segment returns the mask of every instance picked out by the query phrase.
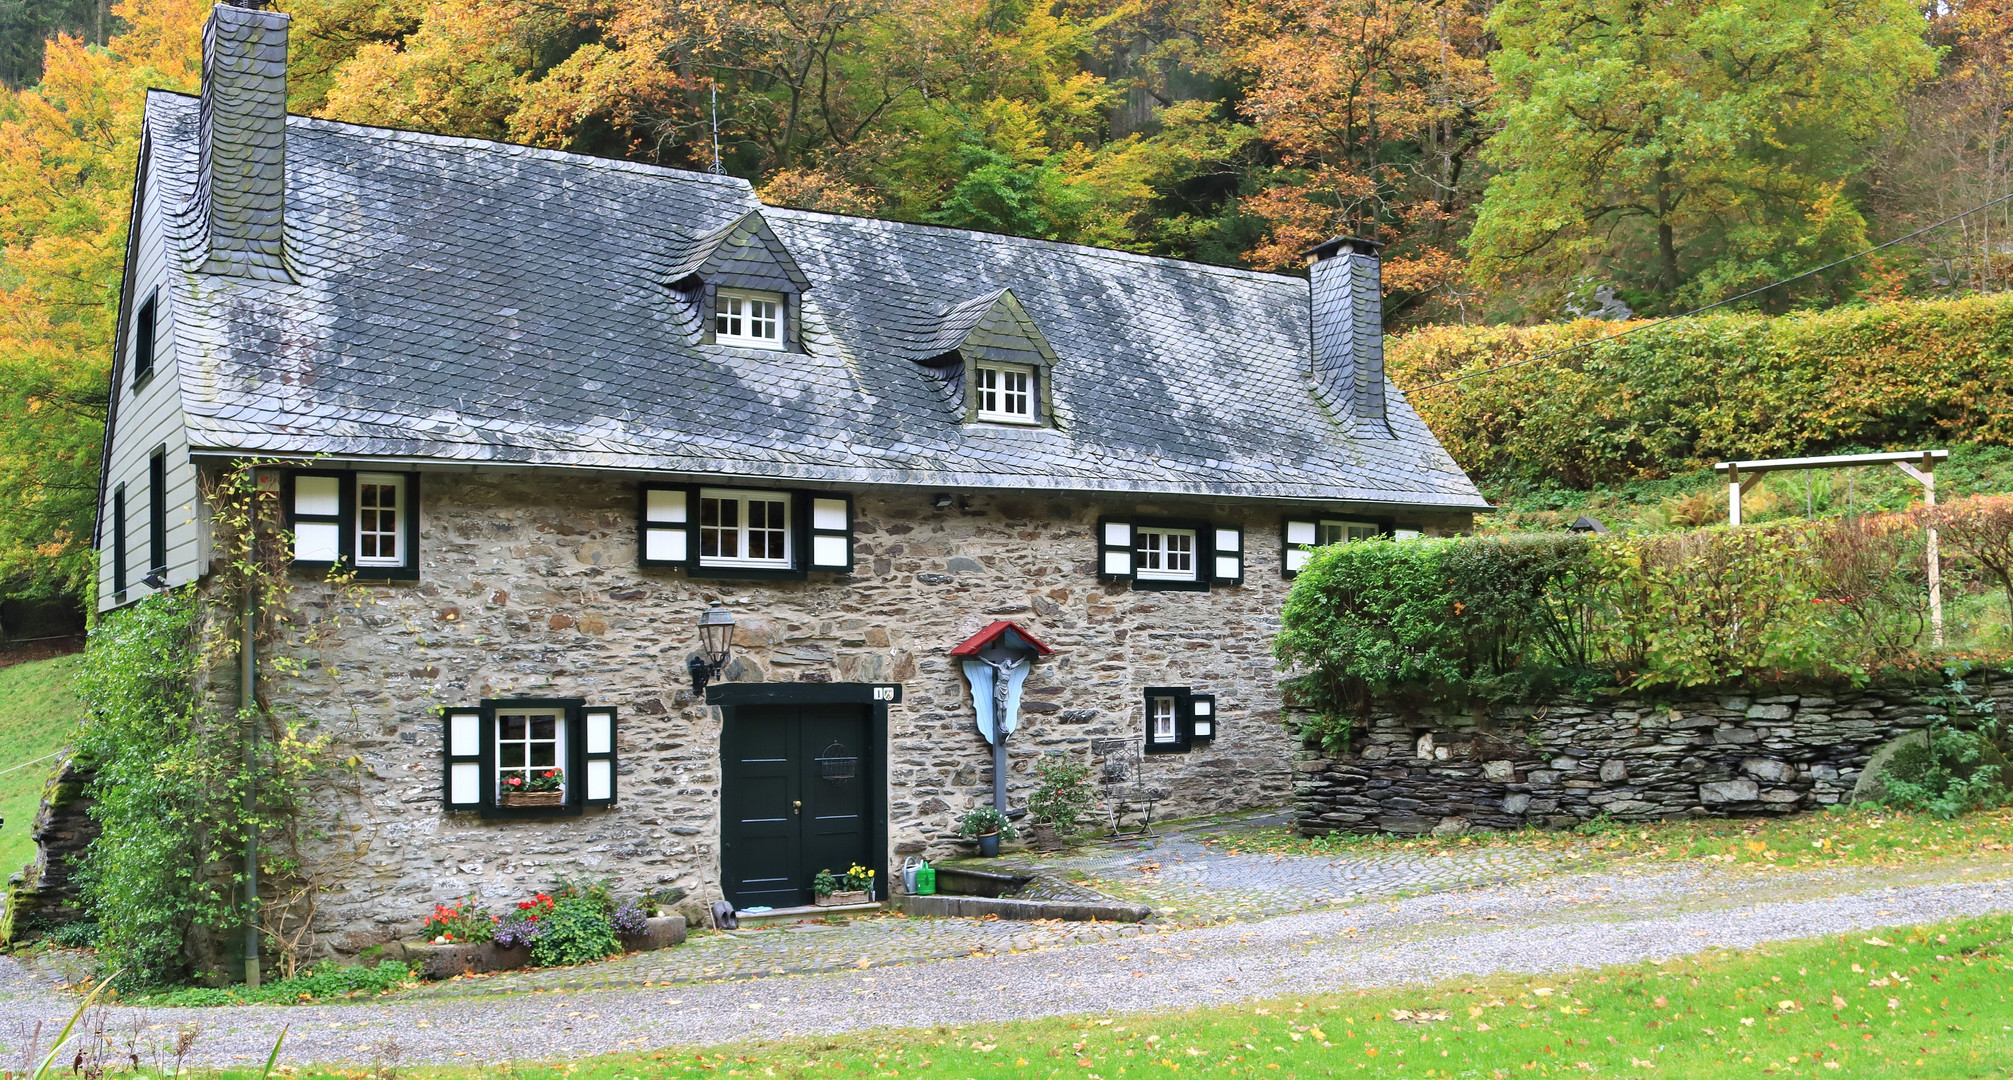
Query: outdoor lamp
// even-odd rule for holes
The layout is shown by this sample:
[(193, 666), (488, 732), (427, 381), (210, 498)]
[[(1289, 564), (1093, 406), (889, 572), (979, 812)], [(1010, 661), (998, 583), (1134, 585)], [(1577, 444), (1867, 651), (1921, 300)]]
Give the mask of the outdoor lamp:
[(697, 623), (700, 635), (700, 652), (688, 659), (688, 670), (692, 678), (694, 694), (702, 693), (709, 682), (716, 678), (729, 657), (735, 625), (731, 612), (718, 600), (712, 601)]

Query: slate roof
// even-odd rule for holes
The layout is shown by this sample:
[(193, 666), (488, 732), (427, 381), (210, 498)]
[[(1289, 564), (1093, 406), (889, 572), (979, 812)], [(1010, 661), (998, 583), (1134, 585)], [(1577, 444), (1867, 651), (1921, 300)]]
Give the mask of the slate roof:
[[(286, 257), (297, 281), (203, 275), (201, 231), (184, 215), (167, 215), (178, 368), (193, 451), (609, 468), (789, 481), (1182, 494), (1483, 507), (1482, 497), (1392, 388), (1388, 429), (1333, 416), (1313, 391), (1306, 280), (973, 232), (763, 207), (743, 180), (513, 146), (292, 117), (287, 120)], [(672, 285), (748, 213), (757, 210), (812, 284), (803, 301), (805, 352), (769, 352), (699, 344), (697, 310)], [(1054, 427), (971, 426), (920, 356), (991, 309), (1009, 289), (1053, 349)], [(197, 99), (155, 91), (146, 113), (164, 206), (185, 205), (197, 179)]]

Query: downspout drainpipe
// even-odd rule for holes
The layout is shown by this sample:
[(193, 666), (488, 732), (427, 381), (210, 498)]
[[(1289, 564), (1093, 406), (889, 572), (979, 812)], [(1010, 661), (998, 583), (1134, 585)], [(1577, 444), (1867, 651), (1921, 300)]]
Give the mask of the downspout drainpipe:
[[(245, 584), (241, 617), (242, 638), (240, 652), (240, 722), (246, 726), (243, 735), (243, 762), (247, 779), (244, 808), (248, 823), (255, 822), (257, 794), (255, 780), (257, 725), (256, 710), (256, 665), (255, 646), (257, 599), (256, 573), (248, 576)], [(261, 982), (260, 959), (258, 873), (258, 840), (256, 824), (248, 826), (244, 859), (246, 874), (245, 983), (248, 988), (258, 988)], [(253, 562), (256, 558), (257, 508), (251, 514)]]

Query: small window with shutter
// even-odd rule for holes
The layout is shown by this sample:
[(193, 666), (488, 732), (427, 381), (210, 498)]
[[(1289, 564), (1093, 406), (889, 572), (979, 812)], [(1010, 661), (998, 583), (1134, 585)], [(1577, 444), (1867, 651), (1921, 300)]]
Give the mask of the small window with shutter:
[(694, 576), (748, 579), (803, 578), (809, 570), (850, 573), (853, 563), (853, 519), (851, 498), (843, 494), (645, 484), (640, 486), (638, 531), (639, 564), (646, 567), (681, 567)]
[(1130, 580), (1135, 589), (1205, 591), (1213, 585), (1230, 586), (1243, 582), (1244, 538), (1242, 527), (1203, 522), (1144, 519), (1136, 521), (1105, 518), (1097, 522), (1098, 576), (1107, 580)]
[(368, 580), (417, 580), (419, 537), (417, 506), (420, 477), (415, 473), (366, 473), (294, 471), (282, 477), (282, 500), (292, 541), (294, 566), (307, 569), (342, 567), (353, 569), (358, 578)]
[(579, 698), (485, 700), (478, 706), (443, 709), (443, 802), (448, 810), (477, 812), (481, 817), (501, 819), (579, 815), (584, 808), (615, 805), (617, 793), (617, 712), (612, 706), (588, 706)]
[(1144, 688), (1144, 749), (1149, 754), (1185, 753), (1214, 740), (1218, 722), (1215, 695), (1194, 693), (1187, 687), (1163, 687)]
[(1385, 534), (1385, 527), (1375, 522), (1361, 520), (1308, 518), (1301, 520), (1288, 519), (1282, 523), (1282, 574), (1290, 579), (1304, 568), (1316, 548), (1332, 544), (1375, 538)]

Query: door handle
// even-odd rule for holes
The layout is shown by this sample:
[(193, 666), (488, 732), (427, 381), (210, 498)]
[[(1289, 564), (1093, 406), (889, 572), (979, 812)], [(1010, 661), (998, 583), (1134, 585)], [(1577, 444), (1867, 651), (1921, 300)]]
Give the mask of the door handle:
[(793, 801), (792, 808), (793, 816), (799, 814), (801, 809), (802, 804), (801, 801)]

